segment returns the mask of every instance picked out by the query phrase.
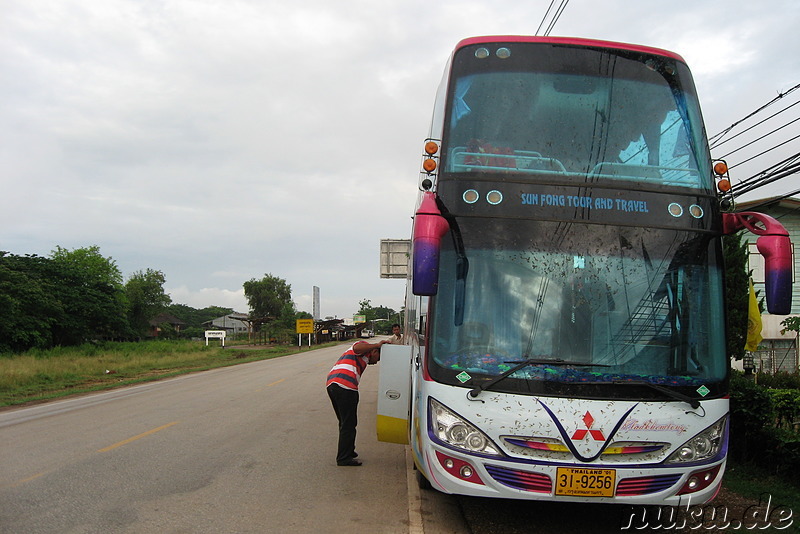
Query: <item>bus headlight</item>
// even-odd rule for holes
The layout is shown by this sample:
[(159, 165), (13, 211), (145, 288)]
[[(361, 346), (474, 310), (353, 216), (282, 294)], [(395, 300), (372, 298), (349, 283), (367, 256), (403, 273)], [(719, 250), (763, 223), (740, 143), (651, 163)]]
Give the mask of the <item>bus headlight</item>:
[(429, 402), (429, 423), (432, 433), (438, 441), (450, 446), (467, 452), (500, 456), (501, 454), (486, 435), (466, 420), (449, 409), (439, 402), (431, 398)]
[(667, 458), (666, 463), (686, 463), (703, 461), (712, 458), (718, 454), (723, 443), (727, 417), (724, 417), (686, 442)]

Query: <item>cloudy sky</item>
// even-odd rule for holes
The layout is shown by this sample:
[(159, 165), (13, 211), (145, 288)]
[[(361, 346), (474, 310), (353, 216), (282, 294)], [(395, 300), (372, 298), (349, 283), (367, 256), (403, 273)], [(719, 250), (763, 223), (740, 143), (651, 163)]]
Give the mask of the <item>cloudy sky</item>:
[[(535, 34), (551, 0), (515, 2), (472, 1), (358, 0), (345, 3), (326, 0), (2, 0), (0, 8), (0, 249), (16, 254), (48, 255), (57, 246), (71, 249), (98, 244), (103, 255), (114, 259), (126, 278), (135, 271), (150, 268), (164, 271), (171, 300), (199, 308), (216, 304), (247, 312), (241, 283), (270, 273), (288, 280), (297, 308), (311, 312), (312, 286), (320, 287), (322, 316), (352, 317), (361, 299), (400, 310), (403, 304), (404, 282), (379, 279), (379, 240), (409, 237), (419, 166), (434, 96), (447, 57), (458, 40), (473, 35)], [(571, 0), (550, 34), (622, 41), (665, 48), (681, 54), (693, 69), (709, 133), (716, 133), (800, 82), (800, 4), (796, 0), (753, 2), (734, 0)], [(775, 194), (797, 189), (796, 176), (758, 193)], [(743, 165), (739, 179), (751, 176)], [(765, 160), (751, 172), (768, 167)]]

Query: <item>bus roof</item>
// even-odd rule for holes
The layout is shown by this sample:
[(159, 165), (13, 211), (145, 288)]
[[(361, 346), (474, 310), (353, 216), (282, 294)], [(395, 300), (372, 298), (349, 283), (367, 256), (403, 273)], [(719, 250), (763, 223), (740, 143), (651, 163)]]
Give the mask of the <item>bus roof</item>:
[(589, 47), (618, 49), (645, 53), (659, 55), (669, 57), (685, 63), (687, 62), (678, 54), (662, 49), (632, 44), (609, 41), (568, 37), (547, 37), (503, 35), (505, 36), (484, 36), (472, 37), (461, 40), (456, 47), (456, 50), (469, 45), (487, 43), (505, 42), (538, 43), (567, 44)]

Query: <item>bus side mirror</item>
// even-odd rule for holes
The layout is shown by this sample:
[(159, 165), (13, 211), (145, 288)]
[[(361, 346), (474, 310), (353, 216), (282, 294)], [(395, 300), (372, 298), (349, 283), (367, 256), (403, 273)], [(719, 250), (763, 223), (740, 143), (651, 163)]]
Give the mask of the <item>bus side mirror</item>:
[(787, 315), (791, 313), (792, 288), (792, 256), (790, 240), (788, 236), (770, 235), (765, 235), (758, 238), (756, 244), (759, 251), (765, 260), (765, 288), (768, 311), (772, 314)]
[(449, 226), (437, 206), (434, 193), (426, 191), (415, 215), (412, 242), (413, 246), (412, 255), (413, 259), (412, 288), (413, 295), (424, 296), (431, 296), (436, 295), (438, 288), (439, 260), (441, 245), (441, 238), (447, 233)]
[(756, 243), (758, 251), (765, 258), (765, 289), (768, 312), (777, 315), (788, 315), (791, 311), (792, 289), (792, 259), (791, 244), (788, 232), (777, 220), (770, 216), (755, 212), (740, 212), (723, 215), (723, 230), (726, 235), (744, 228), (755, 234), (760, 236)]

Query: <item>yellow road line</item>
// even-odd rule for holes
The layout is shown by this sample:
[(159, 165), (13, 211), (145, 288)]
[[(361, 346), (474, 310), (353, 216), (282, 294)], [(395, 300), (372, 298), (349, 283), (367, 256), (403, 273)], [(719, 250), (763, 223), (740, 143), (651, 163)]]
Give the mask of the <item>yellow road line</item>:
[(0, 487), (5, 488), (14, 488), (25, 483), (30, 482), (47, 474), (47, 472), (41, 472), (32, 476), (7, 484), (0, 485)]
[(98, 452), (107, 452), (142, 438), (153, 434), (157, 432), (177, 424), (177, 421), (175, 421), (161, 426), (125, 440), (104, 448), (97, 451)]
[(278, 380), (267, 385), (263, 387), (261, 387), (255, 390), (257, 392), (263, 391), (265, 388), (270, 387), (274, 385), (278, 384), (286, 380), (287, 379), (283, 378), (279, 380)]
[(18, 484), (29, 482), (38, 478), (46, 474), (45, 472), (41, 472), (41, 473), (36, 474), (27, 478), (18, 481)]

